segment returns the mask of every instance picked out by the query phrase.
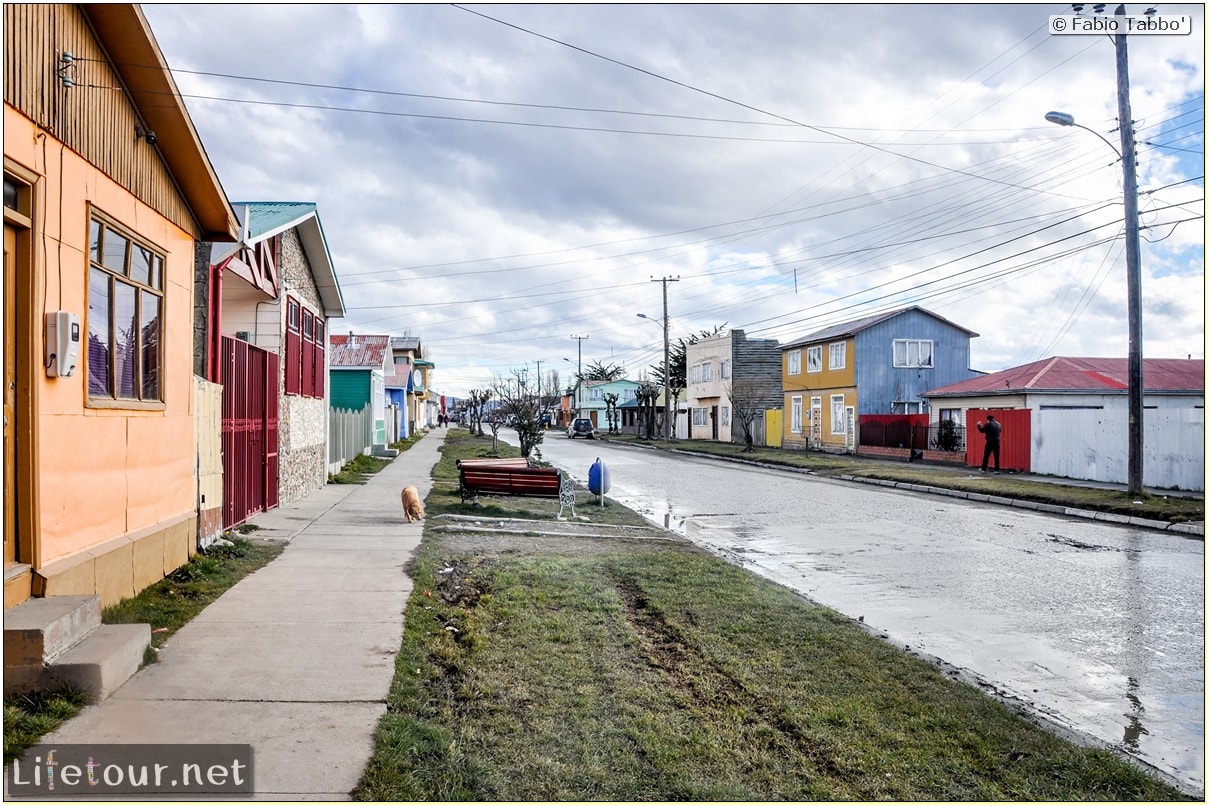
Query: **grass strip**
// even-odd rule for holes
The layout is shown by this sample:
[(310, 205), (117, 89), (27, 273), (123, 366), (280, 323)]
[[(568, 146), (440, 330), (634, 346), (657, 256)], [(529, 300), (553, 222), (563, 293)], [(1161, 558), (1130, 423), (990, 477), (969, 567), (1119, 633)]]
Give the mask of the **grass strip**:
[[(357, 800), (400, 801), (999, 800), (1166, 801), (1182, 796), (1110, 752), (1074, 745), (1048, 732), (976, 689), (872, 635), (847, 618), (686, 543), (470, 535), (437, 529), (431, 519), (410, 572), (414, 580), (386, 716), (378, 724), (374, 755), (354, 796)], [(449, 479), (452, 455), (476, 449), (466, 438), (449, 435), (437, 475)], [(508, 509), (535, 518), (534, 499), (518, 499)], [(430, 507), (446, 494), (434, 487)]]
[(392, 459), (374, 457), (360, 454), (352, 460), (346, 463), (341, 469), (339, 473), (329, 475), (329, 483), (340, 484), (365, 484), (371, 475), (375, 474), (389, 465)]

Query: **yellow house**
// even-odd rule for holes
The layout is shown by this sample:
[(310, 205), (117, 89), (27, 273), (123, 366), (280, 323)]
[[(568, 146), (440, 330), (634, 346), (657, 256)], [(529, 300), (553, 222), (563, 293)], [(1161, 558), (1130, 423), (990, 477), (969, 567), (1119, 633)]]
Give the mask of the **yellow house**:
[(837, 334), (785, 345), (782, 349), (782, 369), (784, 402), (783, 447), (790, 448), (832, 449), (841, 450), (853, 448), (854, 413), (857, 408), (857, 393), (854, 364), (854, 337)]
[(29, 598), (65, 594), (99, 595), (102, 606), (127, 598), (183, 564), (196, 547), (194, 332), (194, 246), (197, 241), (234, 242), (238, 235), (238, 222), (207, 157), (142, 11), (131, 4), (5, 4), (4, 9), (4, 449), (5, 608)]

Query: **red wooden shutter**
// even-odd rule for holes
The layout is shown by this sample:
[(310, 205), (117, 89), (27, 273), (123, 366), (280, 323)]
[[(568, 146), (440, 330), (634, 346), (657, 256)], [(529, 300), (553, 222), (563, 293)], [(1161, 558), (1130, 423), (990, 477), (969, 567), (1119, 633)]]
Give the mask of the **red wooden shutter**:
[(315, 321), (314, 384), (313, 393), (316, 398), (323, 398), (325, 394), (326, 367), (325, 354), (326, 339), (323, 321), (317, 315)]
[(301, 394), (309, 396), (312, 394), (314, 382), (314, 318), (311, 310), (303, 309), (302, 351), (301, 359), (302, 369)]
[(285, 368), (285, 390), (287, 394), (300, 394), (302, 390), (301, 361), (301, 327), (300, 304), (292, 298), (287, 297), (287, 328), (285, 350), (286, 355)]

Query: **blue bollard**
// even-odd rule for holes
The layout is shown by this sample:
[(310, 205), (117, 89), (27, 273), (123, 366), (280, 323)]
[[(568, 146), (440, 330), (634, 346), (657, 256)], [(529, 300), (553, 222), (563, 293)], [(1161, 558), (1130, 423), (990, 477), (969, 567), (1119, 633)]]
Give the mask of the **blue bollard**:
[(607, 467), (598, 457), (596, 461), (589, 469), (588, 488), (591, 493), (600, 497), (600, 505), (604, 506), (604, 494), (609, 490), (610, 484), (609, 472)]

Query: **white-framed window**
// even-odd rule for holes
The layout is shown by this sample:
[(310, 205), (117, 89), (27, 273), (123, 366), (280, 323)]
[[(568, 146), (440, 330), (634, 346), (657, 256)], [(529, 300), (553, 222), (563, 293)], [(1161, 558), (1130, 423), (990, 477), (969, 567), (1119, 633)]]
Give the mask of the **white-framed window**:
[(933, 340), (896, 339), (893, 343), (893, 367), (928, 368), (933, 367)]
[(694, 407), (692, 410), (692, 421), (694, 426), (704, 426), (709, 424), (708, 417), (708, 409), (701, 407)]
[(922, 401), (892, 401), (892, 414), (911, 415), (924, 413)]
[(961, 413), (963, 409), (957, 408), (941, 408), (939, 412), (938, 418), (940, 422), (952, 422), (961, 425), (962, 421)]
[(803, 399), (801, 395), (791, 396), (791, 433), (802, 433), (803, 429)]
[(602, 390), (599, 388), (594, 388), (590, 390), (589, 399), (594, 401), (598, 401), (602, 399)]
[(731, 360), (723, 360), (721, 363), (721, 378), (724, 380), (730, 379), (731, 375)]
[(807, 373), (814, 373), (822, 371), (822, 345), (816, 345), (811, 347), (807, 348)]
[(845, 403), (845, 399), (844, 395), (840, 394), (831, 396), (831, 435), (846, 435)]
[(688, 380), (690, 384), (695, 384), (700, 383), (701, 377), (701, 369), (700, 365), (693, 365), (689, 370), (689, 376)]
[(846, 342), (839, 342), (829, 344), (829, 369), (834, 370), (844, 369), (846, 366)]
[(710, 362), (706, 362), (702, 364), (702, 382), (707, 382), (712, 380), (712, 366)]
[(722, 426), (726, 426), (729, 425), (730, 419), (730, 409), (727, 405), (720, 407), (720, 421)]
[(622, 390), (622, 401), (629, 401), (637, 399), (636, 392), (638, 390), (631, 388), (626, 388)]
[(796, 349), (788, 352), (787, 357), (787, 374), (792, 376), (801, 374), (801, 349)]

